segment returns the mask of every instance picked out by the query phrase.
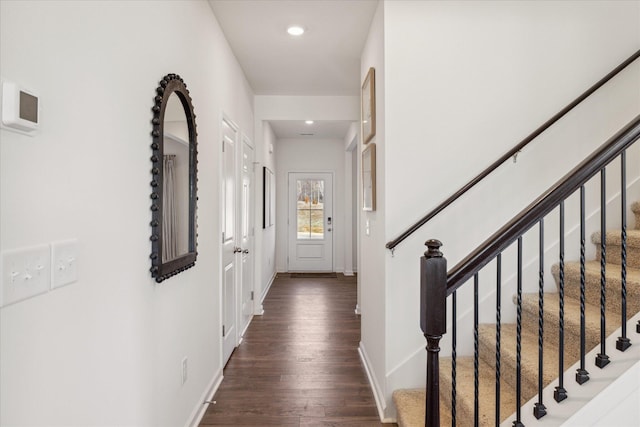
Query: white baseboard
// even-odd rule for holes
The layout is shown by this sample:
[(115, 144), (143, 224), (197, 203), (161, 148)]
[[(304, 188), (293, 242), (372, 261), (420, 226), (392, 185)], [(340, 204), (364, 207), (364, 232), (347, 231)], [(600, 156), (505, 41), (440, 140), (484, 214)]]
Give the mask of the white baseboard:
[(354, 272), (352, 271), (344, 271), (344, 273), (342, 273), (346, 276), (354, 276)]
[(198, 427), (209, 405), (209, 403), (212, 399), (220, 385), (223, 379), (223, 372), (220, 368), (215, 374), (202, 396), (199, 400), (190, 417), (190, 422), (186, 423), (186, 427)]
[(260, 299), (260, 305), (262, 305), (266, 296), (272, 285), (277, 275), (277, 272), (274, 272), (267, 285), (263, 291), (261, 296)]
[(357, 304), (355, 308), (355, 314), (357, 315), (361, 315), (361, 310), (359, 304)]
[(373, 392), (374, 397), (379, 416), (382, 423), (395, 423), (396, 419), (385, 418), (386, 401), (385, 400), (384, 394), (373, 374), (370, 362), (363, 344), (361, 341), (358, 350), (361, 360), (365, 369), (366, 374)]
[(255, 301), (254, 308), (254, 313), (252, 314), (260, 316), (264, 314), (264, 309), (263, 304), (264, 300), (274, 281), (277, 275), (277, 272), (274, 272), (267, 285), (260, 296), (259, 303)]

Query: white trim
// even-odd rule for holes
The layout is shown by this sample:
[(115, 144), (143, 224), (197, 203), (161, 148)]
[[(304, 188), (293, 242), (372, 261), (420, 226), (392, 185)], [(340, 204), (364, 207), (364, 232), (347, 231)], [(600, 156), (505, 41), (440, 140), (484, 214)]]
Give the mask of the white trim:
[(423, 357), (426, 356), (426, 352), (424, 346), (421, 346), (398, 364), (396, 367), (389, 371), (389, 372), (386, 377), (390, 377), (403, 368), (406, 364), (410, 363), (413, 359), (422, 355)]
[(353, 263), (353, 251), (355, 243), (353, 237), (353, 233), (355, 226), (353, 222), (354, 214), (354, 210), (358, 208), (353, 206), (353, 191), (354, 187), (352, 170), (353, 160), (355, 153), (355, 147), (357, 147), (357, 137), (355, 134), (345, 152), (344, 159), (345, 159), (344, 176), (344, 201), (343, 230), (344, 242), (343, 246), (344, 250), (343, 256), (344, 274), (352, 277)]
[(355, 314), (357, 315), (361, 315), (361, 310), (359, 304), (356, 304), (355, 310)]
[[(251, 163), (248, 171), (250, 182), (250, 186), (248, 198), (250, 205), (247, 212), (241, 212), (240, 219), (243, 215), (247, 215), (249, 228), (247, 237), (248, 247), (243, 249), (249, 249), (250, 292), (253, 297), (250, 302), (253, 307), (251, 317), (243, 328), (238, 341), (239, 346), (245, 333), (252, 321), (255, 309), (256, 273), (257, 254), (255, 249), (256, 245), (255, 221), (256, 205), (255, 195), (257, 182), (255, 170), (256, 160), (256, 150), (252, 141), (244, 132), (240, 132), (239, 181), (239, 188), (238, 196), (242, 196), (242, 187), (244, 184), (243, 157), (245, 153), (245, 143), (251, 151), (252, 155)], [(242, 264), (241, 260), (239, 291), (239, 298), (237, 298), (237, 313), (240, 325), (245, 318), (242, 313), (243, 297), (244, 299), (243, 289), (246, 280), (243, 273)], [(242, 242), (242, 232), (239, 232), (239, 237)], [(242, 227), (241, 220), (238, 228)], [(239, 205), (242, 206), (242, 201), (240, 201)]]
[(370, 362), (363, 344), (361, 341), (358, 350), (364, 368), (371, 387), (373, 392), (374, 397), (379, 416), (382, 423), (395, 423), (397, 420), (390, 418), (385, 418), (386, 403), (383, 392), (375, 378), (372, 371)]
[[(575, 371), (580, 365), (579, 361), (564, 371), (564, 383), (572, 385), (568, 398), (560, 403), (555, 402), (553, 397), (556, 381), (549, 384), (543, 391), (543, 398), (549, 414), (536, 421), (533, 415), (533, 407), (538, 400), (537, 395), (521, 407), (523, 425), (533, 425), (537, 427), (556, 426), (583, 426), (596, 424), (583, 424), (593, 412), (601, 414), (608, 408), (599, 407), (597, 403), (603, 399), (598, 397), (606, 389), (612, 390), (610, 386), (636, 365), (640, 359), (640, 345), (634, 344), (623, 353), (617, 350), (615, 346), (616, 340), (621, 334), (620, 327), (606, 338), (606, 347), (611, 358), (610, 364), (604, 369), (596, 368), (595, 363), (595, 358), (600, 349), (599, 344), (585, 356), (586, 368), (591, 379), (578, 387), (573, 378)], [(635, 334), (635, 325), (640, 318), (640, 314), (636, 314), (627, 323), (628, 331)], [(501, 427), (510, 427), (515, 414), (512, 414), (505, 422), (501, 423)], [(627, 389), (614, 391), (624, 393), (630, 391)], [(618, 385), (626, 381), (617, 381)], [(593, 423), (599, 421), (594, 419)]]
[(194, 409), (191, 416), (189, 417), (190, 421), (185, 424), (185, 427), (198, 427), (209, 405), (208, 401), (212, 399), (222, 382), (223, 378), (223, 373), (222, 369), (219, 369), (214, 376)]
[(271, 287), (274, 282), (277, 275), (277, 272), (274, 272), (268, 284), (263, 291), (263, 292), (260, 298), (260, 304), (261, 306), (264, 302), (264, 300)]

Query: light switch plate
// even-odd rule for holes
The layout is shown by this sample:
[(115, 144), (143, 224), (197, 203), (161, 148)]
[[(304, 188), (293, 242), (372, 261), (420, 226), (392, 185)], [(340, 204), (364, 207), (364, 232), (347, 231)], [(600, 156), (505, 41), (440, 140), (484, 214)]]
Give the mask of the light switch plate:
[(61, 241), (52, 243), (51, 258), (51, 289), (58, 288), (75, 282), (78, 280), (77, 257), (77, 250), (78, 242), (76, 238), (71, 240)]
[(2, 297), (1, 305), (4, 306), (47, 292), (50, 287), (51, 272), (50, 255), (50, 248), (48, 244), (29, 248), (4, 252), (2, 255)]

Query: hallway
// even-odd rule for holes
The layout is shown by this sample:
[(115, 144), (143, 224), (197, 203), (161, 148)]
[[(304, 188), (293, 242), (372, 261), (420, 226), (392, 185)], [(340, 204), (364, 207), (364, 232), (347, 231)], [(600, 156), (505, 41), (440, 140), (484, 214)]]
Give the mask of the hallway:
[(348, 277), (338, 274), (338, 278), (291, 278), (289, 274), (279, 273), (264, 301), (264, 315), (254, 317), (240, 346), (236, 349), (224, 371), (224, 379), (214, 398), (216, 405), (210, 405), (200, 425), (204, 426), (213, 425), (342, 426), (380, 426), (374, 399), (357, 351), (360, 338), (360, 318), (354, 314), (357, 290), (355, 277)]

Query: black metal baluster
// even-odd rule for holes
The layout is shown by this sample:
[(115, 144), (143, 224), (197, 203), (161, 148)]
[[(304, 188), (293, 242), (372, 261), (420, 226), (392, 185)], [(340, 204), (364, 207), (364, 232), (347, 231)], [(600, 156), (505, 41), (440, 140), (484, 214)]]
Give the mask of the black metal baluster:
[(479, 427), (479, 350), (478, 321), (478, 293), (479, 277), (477, 272), (474, 276), (474, 426)]
[(559, 262), (559, 368), (559, 373), (558, 386), (555, 387), (554, 398), (557, 402), (561, 402), (567, 398), (567, 393), (563, 383), (564, 371), (564, 285), (565, 279), (564, 275), (565, 271), (564, 261), (565, 251), (565, 223), (564, 218), (565, 214), (564, 201), (562, 201), (559, 206), (560, 210), (559, 217), (560, 223), (560, 227), (559, 231), (560, 235)]
[(496, 374), (495, 405), (495, 423), (496, 427), (500, 426), (500, 387), (501, 379), (500, 381), (501, 373), (501, 351), (500, 347), (501, 333), (501, 254), (497, 254), (497, 272), (496, 281), (497, 285), (496, 298), (496, 361), (495, 370)]
[(522, 316), (522, 236), (518, 237), (517, 250), (517, 314), (516, 337), (516, 419), (513, 423), (513, 427), (525, 427), (521, 420), (521, 350)]
[(621, 312), (621, 330), (622, 336), (618, 337), (616, 344), (616, 348), (620, 351), (624, 351), (630, 347), (631, 343), (627, 335), (627, 289), (626, 285), (627, 261), (627, 226), (626, 203), (626, 150), (621, 152)]
[(585, 209), (585, 190), (584, 186), (580, 186), (580, 213), (581, 217), (580, 224), (580, 366), (577, 370), (576, 375), (576, 382), (581, 385), (582, 384), (589, 380), (589, 374), (585, 367), (586, 334), (585, 331), (585, 315), (586, 293), (586, 280), (585, 267), (586, 263), (585, 254), (586, 222), (585, 218), (586, 214)]
[(456, 427), (456, 418), (457, 414), (456, 409), (456, 401), (457, 393), (456, 378), (457, 372), (456, 373), (457, 346), (457, 291), (452, 292), (452, 391), (451, 400), (452, 404), (451, 407), (452, 427)]
[(595, 363), (599, 368), (603, 368), (610, 362), (609, 358), (606, 354), (606, 317), (605, 313), (606, 305), (606, 170), (604, 167), (601, 171), (601, 256), (601, 265), (600, 308), (600, 322), (601, 334), (600, 353), (597, 354)]
[(546, 415), (546, 408), (543, 402), (543, 343), (544, 321), (544, 219), (540, 219), (539, 224), (539, 312), (538, 351), (539, 351), (538, 358), (538, 401), (534, 406), (533, 412), (536, 419), (539, 419), (545, 415)]

